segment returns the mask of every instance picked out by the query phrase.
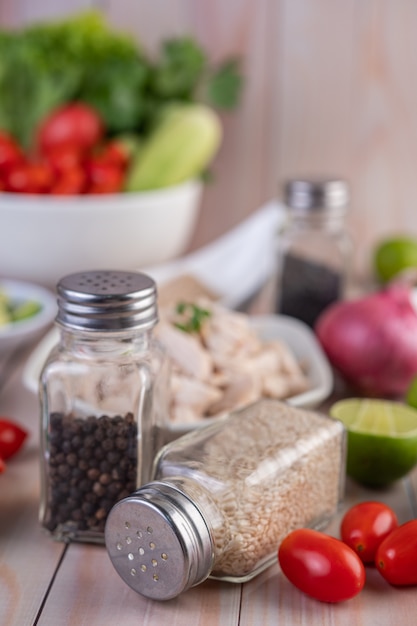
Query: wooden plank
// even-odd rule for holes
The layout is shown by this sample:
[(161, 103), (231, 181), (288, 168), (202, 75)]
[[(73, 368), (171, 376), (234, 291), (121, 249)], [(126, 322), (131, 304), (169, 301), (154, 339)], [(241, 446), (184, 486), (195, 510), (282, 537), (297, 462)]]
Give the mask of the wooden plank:
[[(42, 531), (38, 523), (39, 483), (39, 423), (37, 397), (23, 389), (20, 381), (22, 368), (14, 369), (9, 368), (8, 372), (9, 376), (0, 394), (0, 414), (9, 416), (25, 427), (29, 434), (27, 442), (22, 450), (13, 458), (8, 461), (6, 471), (0, 475), (0, 625), (5, 626), (32, 626), (35, 620), (64, 549), (63, 545), (52, 542)], [(20, 365), (24, 361), (21, 354)]]
[(113, 626), (119, 623), (125, 626), (159, 626), (167, 624), (171, 626), (211, 626), (218, 624), (224, 626), (234, 626), (238, 624), (240, 593), (240, 585), (228, 585), (212, 581), (208, 581), (170, 601), (160, 602), (148, 600), (130, 589), (116, 573), (103, 546), (72, 544), (68, 550), (55, 581), (37, 626)]
[[(15, 480), (16, 474), (10, 464), (6, 475), (0, 476), (0, 493), (6, 480), (14, 482), (14, 487), (19, 489), (19, 497), (5, 503), (4, 494), (2, 493), (0, 528), (0, 625), (5, 626), (32, 626), (41, 607), (43, 600), (65, 547), (54, 542), (41, 531), (37, 521), (37, 499), (30, 498), (24, 489), (24, 480)], [(33, 472), (33, 462), (28, 466), (29, 474)]]

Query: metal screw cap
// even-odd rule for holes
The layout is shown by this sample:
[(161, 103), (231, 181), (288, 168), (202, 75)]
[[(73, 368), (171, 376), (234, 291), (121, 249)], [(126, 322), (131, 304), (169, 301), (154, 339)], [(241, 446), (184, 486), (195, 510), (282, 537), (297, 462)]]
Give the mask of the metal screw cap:
[(284, 200), (287, 206), (294, 211), (299, 212), (304, 212), (322, 210), (336, 210), (342, 212), (346, 210), (349, 200), (349, 188), (346, 181), (339, 179), (296, 179), (287, 181), (284, 186)]
[(111, 510), (106, 521), (105, 534), (106, 547), (114, 567), (123, 580), (134, 590), (144, 596), (159, 600), (167, 600), (175, 597), (190, 587), (203, 581), (210, 573), (213, 561), (213, 547), (209, 530), (202, 514), (193, 502), (181, 491), (169, 484), (155, 481), (146, 485), (130, 496), (118, 502)]
[(62, 278), (57, 284), (58, 302), (58, 313), (56, 319), (58, 323), (65, 327), (74, 329), (96, 331), (120, 331), (132, 329), (145, 329), (153, 327), (158, 321), (156, 284), (152, 278), (139, 272), (114, 271), (101, 270), (77, 273), (68, 275)]

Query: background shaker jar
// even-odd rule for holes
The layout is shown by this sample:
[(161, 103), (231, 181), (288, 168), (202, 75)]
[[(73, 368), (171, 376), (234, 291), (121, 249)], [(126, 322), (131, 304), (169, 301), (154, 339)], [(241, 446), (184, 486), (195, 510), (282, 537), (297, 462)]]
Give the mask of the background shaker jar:
[(158, 600), (169, 599), (209, 577), (235, 582), (242, 582), (250, 579), (277, 560), (278, 546), (287, 533), (300, 526), (323, 527), (335, 513), (342, 498), (344, 485), (345, 433), (342, 423), (312, 411), (297, 409), (276, 400), (261, 400), (182, 437), (164, 447), (157, 456), (153, 481), (144, 486), (129, 497), (117, 503), (108, 516), (105, 533), (107, 550), (115, 568), (128, 585), (141, 594)]
[(40, 377), (42, 470), (40, 514), (41, 523), (55, 539), (104, 542), (104, 526), (107, 515), (113, 505), (149, 479), (154, 455), (161, 445), (160, 432), (167, 413), (168, 366), (162, 350), (152, 334), (152, 329), (157, 322), (157, 295), (154, 281), (142, 273), (116, 271), (97, 271), (74, 274), (64, 277), (58, 284), (58, 311), (56, 322), (60, 330), (60, 340), (48, 357)]
[(352, 251), (352, 241), (345, 227), (345, 220), (349, 199), (349, 190), (346, 182), (338, 179), (314, 180), (289, 180), (284, 186), (284, 202), (286, 210), (286, 217), (281, 232), (278, 233), (276, 274), (274, 278), (274, 310), (278, 313), (292, 316), (313, 327), (319, 315), (328, 305), (346, 296), (351, 275)]

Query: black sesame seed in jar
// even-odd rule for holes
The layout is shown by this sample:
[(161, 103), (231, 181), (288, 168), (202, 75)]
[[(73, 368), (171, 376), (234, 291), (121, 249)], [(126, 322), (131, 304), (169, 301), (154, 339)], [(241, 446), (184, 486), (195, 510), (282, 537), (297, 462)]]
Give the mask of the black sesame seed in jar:
[(47, 503), (47, 514), (43, 523), (48, 530), (54, 531), (60, 526), (63, 532), (90, 531), (94, 533), (103, 533), (107, 514), (118, 500), (135, 490), (138, 460), (137, 455), (137, 425), (132, 414), (112, 416), (103, 415), (97, 418), (93, 416), (86, 418), (54, 412), (51, 416), (49, 438), (49, 489)]

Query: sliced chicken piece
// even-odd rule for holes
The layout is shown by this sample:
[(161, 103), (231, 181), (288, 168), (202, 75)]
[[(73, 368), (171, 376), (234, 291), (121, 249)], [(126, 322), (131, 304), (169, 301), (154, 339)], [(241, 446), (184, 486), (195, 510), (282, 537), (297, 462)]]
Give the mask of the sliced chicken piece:
[(275, 348), (281, 357), (281, 368), (284, 372), (295, 376), (304, 375), (301, 367), (295, 356), (292, 352), (284, 342), (277, 340), (275, 340), (267, 343), (268, 346)]
[(281, 355), (275, 346), (265, 345), (260, 351), (249, 358), (242, 361), (241, 366), (243, 368), (249, 373), (262, 377), (266, 376), (272, 373), (278, 374), (281, 369)]
[(191, 376), (199, 379), (205, 381), (209, 380), (213, 369), (213, 361), (210, 355), (202, 346), (196, 337), (181, 330), (166, 322), (160, 322), (155, 329), (155, 334), (165, 348), (168, 355), (179, 368), (183, 372)]
[(245, 373), (235, 374), (230, 383), (225, 389), (221, 398), (209, 406), (208, 412), (211, 416), (240, 407), (253, 402), (260, 398), (261, 394), (261, 390), (258, 378)]
[(189, 407), (198, 415), (202, 417), (207, 411), (208, 407), (220, 400), (223, 394), (221, 390), (213, 386), (196, 379), (183, 376), (174, 375), (171, 380), (172, 402), (178, 407)]
[(288, 376), (284, 376), (281, 374), (270, 374), (263, 378), (262, 383), (262, 391), (263, 395), (277, 399), (284, 400), (292, 395), (291, 388), (289, 382)]
[(176, 405), (174, 404), (171, 408), (170, 417), (170, 421), (179, 424), (192, 424), (202, 420), (203, 416), (192, 409), (192, 407), (181, 405)]
[[(210, 311), (210, 316), (202, 315), (202, 322), (199, 330), (190, 334), (178, 329), (174, 323), (187, 321), (188, 308), (180, 315), (175, 306), (161, 312), (161, 320), (156, 329), (156, 334), (166, 349), (172, 365), (171, 389), (172, 421), (190, 423), (209, 417), (220, 415), (253, 402), (263, 396), (285, 399), (307, 390), (310, 386), (310, 382), (297, 358), (283, 340), (265, 341), (259, 337), (250, 325), (250, 319), (247, 315), (228, 310), (220, 304), (199, 298), (195, 303), (198, 308)], [(190, 314), (194, 315), (192, 306)]]
[(290, 393), (288, 397), (293, 396), (299, 394), (308, 390), (311, 386), (309, 381), (305, 375), (299, 376), (296, 375), (288, 377), (288, 384), (290, 389)]
[(223, 355), (233, 356), (239, 359), (239, 355), (250, 354), (260, 349), (261, 344), (260, 340), (254, 331), (250, 328), (248, 317), (242, 313), (230, 312), (216, 304), (212, 309), (212, 314), (206, 321), (201, 330), (202, 341), (213, 355), (214, 361), (221, 359)]
[(223, 388), (227, 386), (227, 385), (230, 381), (231, 375), (230, 377), (230, 372), (219, 369), (220, 370), (215, 370), (212, 375), (210, 381), (211, 384), (219, 388)]

